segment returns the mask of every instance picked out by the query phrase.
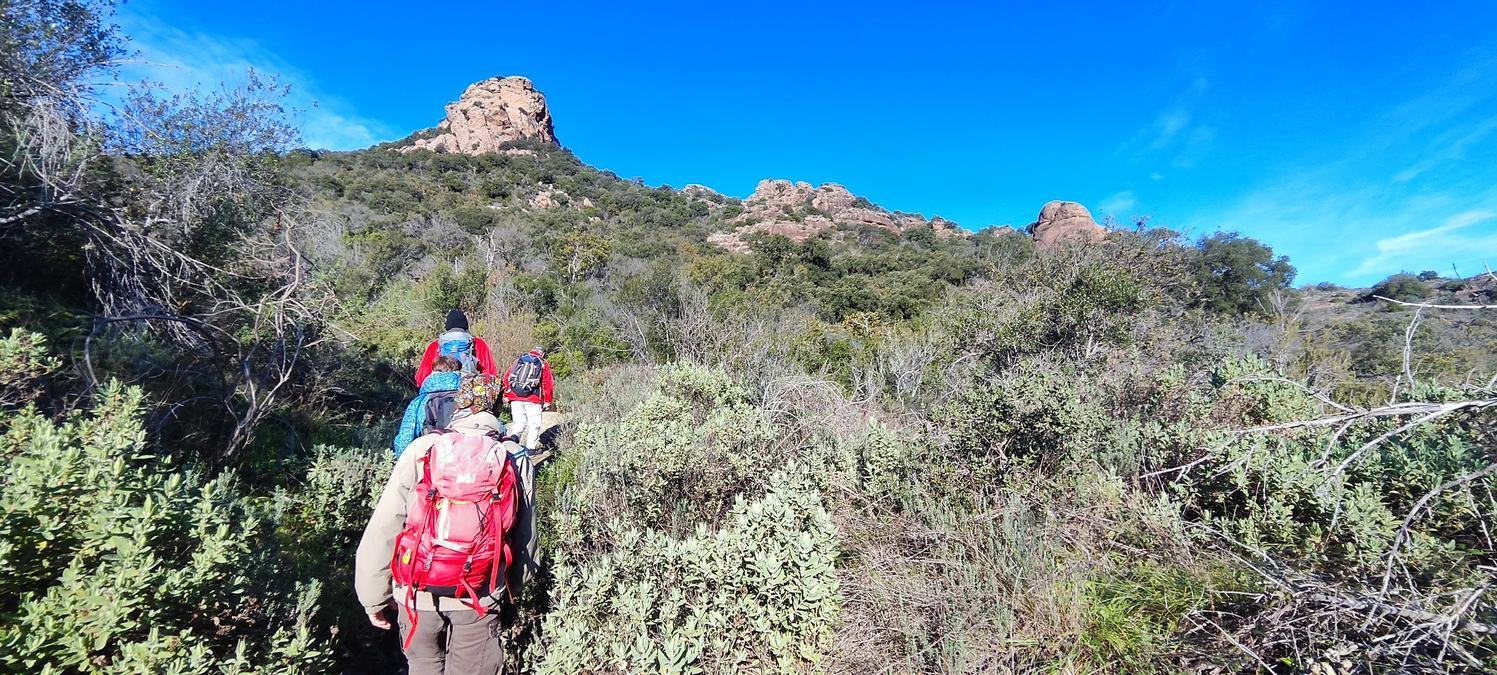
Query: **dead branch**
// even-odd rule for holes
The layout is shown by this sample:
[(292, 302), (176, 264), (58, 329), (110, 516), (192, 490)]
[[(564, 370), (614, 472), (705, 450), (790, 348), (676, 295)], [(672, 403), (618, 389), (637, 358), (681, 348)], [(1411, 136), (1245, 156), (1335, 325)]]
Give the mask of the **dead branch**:
[(1426, 309), (1482, 310), (1491, 309), (1497, 309), (1497, 305), (1449, 305), (1425, 303), (1414, 303), (1396, 300), (1388, 297), (1376, 295), (1372, 297), (1398, 305)]
[(1437, 412), (1441, 415), (1465, 409), (1479, 409), (1497, 406), (1497, 397), (1445, 403), (1411, 402), (1394, 404), (1356, 412), (1308, 420), (1301, 420), (1234, 430), (1233, 434), (1242, 435), (1305, 428), (1312, 428), (1337, 425), (1350, 421), (1388, 417), (1406, 416), (1419, 414), (1424, 415)]

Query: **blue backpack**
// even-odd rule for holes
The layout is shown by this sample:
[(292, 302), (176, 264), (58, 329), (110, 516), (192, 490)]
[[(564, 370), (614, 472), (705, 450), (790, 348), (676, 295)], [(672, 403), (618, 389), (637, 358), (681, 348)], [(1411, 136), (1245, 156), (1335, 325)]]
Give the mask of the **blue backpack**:
[(443, 356), (448, 356), (458, 360), (461, 365), (461, 372), (470, 374), (479, 372), (479, 365), (474, 353), (474, 337), (465, 331), (457, 330), (450, 330), (438, 337), (438, 355)]

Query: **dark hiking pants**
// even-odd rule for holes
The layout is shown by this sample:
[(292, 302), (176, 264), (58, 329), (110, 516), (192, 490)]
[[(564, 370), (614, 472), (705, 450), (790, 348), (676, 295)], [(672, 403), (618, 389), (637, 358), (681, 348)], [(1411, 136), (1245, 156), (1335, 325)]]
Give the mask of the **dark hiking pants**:
[[(409, 668), (409, 675), (497, 675), (503, 665), (504, 651), (501, 639), (502, 629), (499, 612), (490, 612), (481, 617), (473, 610), (435, 611), (418, 610), (419, 619), (416, 632), (405, 654)], [(402, 610), (399, 614), (401, 634), (406, 635), (410, 631), (409, 618)]]

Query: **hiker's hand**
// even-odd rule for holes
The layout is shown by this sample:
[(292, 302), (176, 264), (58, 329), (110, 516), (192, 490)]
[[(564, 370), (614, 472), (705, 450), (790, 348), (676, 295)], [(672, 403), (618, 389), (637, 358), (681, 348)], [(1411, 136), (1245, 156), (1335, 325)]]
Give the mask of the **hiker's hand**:
[(548, 402), (544, 404), (543, 409), (548, 410), (550, 410), (554, 408), (554, 404), (552, 402)]
[(371, 625), (381, 630), (389, 630), (393, 627), (390, 621), (387, 617), (387, 614), (390, 610), (392, 606), (388, 605), (377, 612), (368, 615)]

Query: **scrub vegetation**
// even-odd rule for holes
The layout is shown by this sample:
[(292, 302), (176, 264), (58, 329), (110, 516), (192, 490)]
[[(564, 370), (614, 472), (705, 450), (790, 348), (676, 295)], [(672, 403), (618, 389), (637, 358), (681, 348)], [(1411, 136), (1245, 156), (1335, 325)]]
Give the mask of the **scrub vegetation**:
[(738, 255), (707, 243), (739, 212), (735, 201), (623, 180), (552, 146), (478, 156), (402, 151), (399, 143), (348, 153), (301, 151), (276, 79), (258, 74), (213, 93), (166, 96), (147, 86), (103, 103), (101, 86), (127, 48), (102, 2), (16, 0), (0, 17), (0, 329), (0, 669), (19, 672), (396, 672), (396, 637), (370, 628), (351, 592), (353, 548), (391, 465), (387, 449), (415, 360), (449, 308), (461, 308), (500, 357), (548, 345), (565, 420), (538, 478), (545, 570), (509, 611), (509, 658), (527, 672), (1056, 672), (1489, 672), (1497, 668), (1492, 517), (1497, 511), (1497, 309), (1497, 278), (1397, 273), (1370, 290), (1294, 286), (1294, 267), (1263, 244), (1235, 232), (1192, 238), (1139, 223), (1094, 242), (1038, 249), (1024, 233), (977, 232), (968, 238), (840, 226), (801, 243), (769, 236)]

